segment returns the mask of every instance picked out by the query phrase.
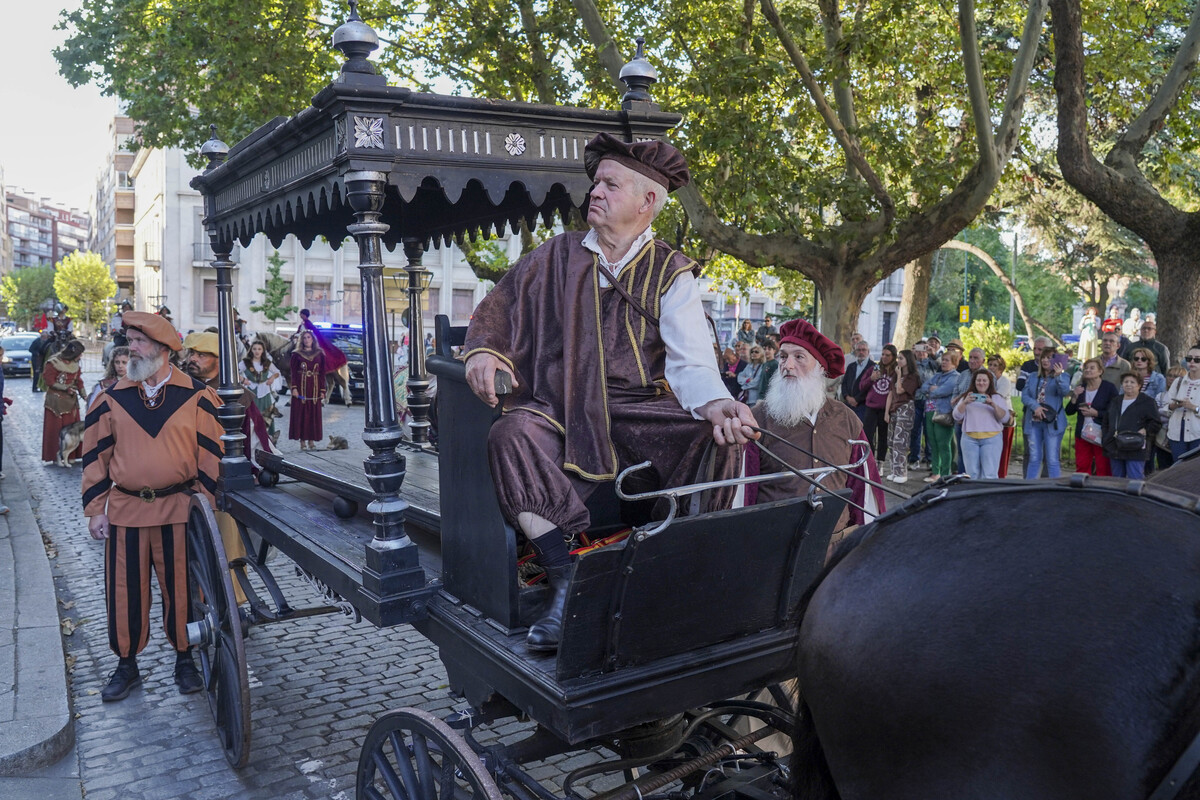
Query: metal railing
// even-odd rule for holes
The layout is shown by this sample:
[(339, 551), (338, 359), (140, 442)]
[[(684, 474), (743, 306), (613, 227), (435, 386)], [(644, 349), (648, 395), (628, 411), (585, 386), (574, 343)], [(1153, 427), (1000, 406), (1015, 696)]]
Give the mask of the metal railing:
[[(193, 263), (206, 265), (215, 260), (215, 254), (210, 243), (193, 243)], [(235, 262), (239, 261), (241, 248), (240, 244), (235, 243), (232, 250), (231, 256), (231, 260)]]

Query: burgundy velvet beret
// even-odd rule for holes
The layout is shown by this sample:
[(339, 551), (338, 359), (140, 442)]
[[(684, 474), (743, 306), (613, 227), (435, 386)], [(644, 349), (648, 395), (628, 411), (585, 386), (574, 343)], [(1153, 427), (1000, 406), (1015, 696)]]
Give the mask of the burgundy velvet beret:
[(840, 346), (817, 330), (815, 326), (802, 319), (788, 320), (779, 327), (780, 344), (790, 343), (804, 348), (823, 366), (827, 377), (832, 378), (840, 377), (845, 371), (845, 355)]
[(673, 192), (690, 183), (690, 175), (685, 158), (675, 147), (666, 142), (655, 140), (627, 143), (607, 133), (600, 133), (585, 146), (584, 161), (586, 172), (593, 179), (601, 161), (610, 159), (651, 179)]

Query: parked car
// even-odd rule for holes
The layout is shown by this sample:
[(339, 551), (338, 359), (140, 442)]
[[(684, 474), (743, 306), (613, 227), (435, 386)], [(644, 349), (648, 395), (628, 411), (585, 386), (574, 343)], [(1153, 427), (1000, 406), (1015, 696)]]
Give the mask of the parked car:
[(38, 339), (38, 333), (23, 333), (4, 336), (0, 341), (5, 351), (2, 360), (3, 375), (7, 376), (14, 375), (32, 375), (31, 354), (29, 349), (34, 340)]
[[(363, 333), (360, 326), (337, 324), (318, 324), (325, 338), (346, 355), (350, 374), (349, 385), (352, 399), (356, 402), (365, 402), (365, 389), (363, 343)], [(338, 389), (337, 402), (343, 402)], [(330, 396), (330, 401), (334, 402), (334, 397)]]

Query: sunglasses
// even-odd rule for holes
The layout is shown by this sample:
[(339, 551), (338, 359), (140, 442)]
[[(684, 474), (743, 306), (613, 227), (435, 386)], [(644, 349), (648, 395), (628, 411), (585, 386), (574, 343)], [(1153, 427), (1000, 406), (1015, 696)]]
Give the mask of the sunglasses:
[(1143, 356), (1133, 356), (1132, 359), (1134, 361), (1146, 361), (1150, 360), (1147, 357)]
[(1192, 363), (1196, 363), (1200, 362), (1200, 357), (1185, 356), (1184, 359), (1187, 362)]

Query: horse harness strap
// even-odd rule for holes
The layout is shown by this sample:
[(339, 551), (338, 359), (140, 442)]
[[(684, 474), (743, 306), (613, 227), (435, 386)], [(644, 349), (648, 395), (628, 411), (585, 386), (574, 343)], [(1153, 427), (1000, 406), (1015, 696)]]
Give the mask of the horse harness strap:
[(1195, 771), (1200, 764), (1200, 733), (1197, 733), (1188, 746), (1176, 761), (1162, 781), (1147, 800), (1173, 800)]

